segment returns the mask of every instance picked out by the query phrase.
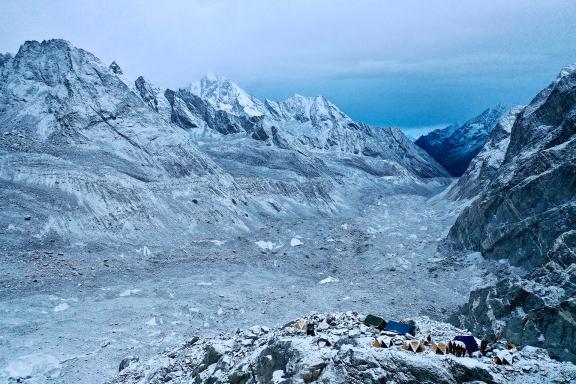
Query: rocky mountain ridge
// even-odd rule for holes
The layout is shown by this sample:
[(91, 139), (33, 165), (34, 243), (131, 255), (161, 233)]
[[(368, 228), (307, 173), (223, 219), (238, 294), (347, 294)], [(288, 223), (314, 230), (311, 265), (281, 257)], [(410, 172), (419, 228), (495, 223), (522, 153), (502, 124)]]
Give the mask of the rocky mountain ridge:
[(446, 191), (446, 196), (453, 199), (472, 199), (478, 196), (497, 175), (500, 167), (504, 159), (510, 140), (510, 136), (511, 130), (518, 116), (522, 111), (523, 107), (518, 106), (511, 109), (509, 113), (500, 120), (492, 130), (489, 135), (485, 144), (477, 155), (472, 159), (464, 174)]
[[(195, 230), (209, 227), (206, 222), (215, 212), (231, 221), (229, 228), (245, 228), (245, 213), (231, 203), (231, 199), (244, 200), (232, 178), (207, 156), (200, 152), (190, 136), (151, 111), (113, 71), (91, 54), (62, 40), (49, 40), (41, 43), (33, 41), (24, 43), (17, 54), (3, 64), (0, 80), (0, 163), (0, 178), (2, 185), (3, 229), (27, 216), (32, 217), (24, 233), (8, 232), (5, 237), (12, 244), (63, 242), (70, 244), (76, 241), (101, 238), (103, 234), (114, 238), (133, 239), (142, 236), (135, 228), (153, 228), (149, 240), (182, 234), (182, 226), (200, 225)], [(194, 204), (200, 195), (209, 205)]]
[[(511, 126), (510, 135), (496, 133), (485, 149), (485, 153), (491, 152), (492, 156), (478, 158), (466, 178), (456, 184), (455, 191), (475, 190), (480, 179), (484, 184), (479, 194), (459, 216), (449, 233), (448, 240), (457, 247), (481, 252), (486, 259), (502, 259), (525, 272), (519, 276), (513, 275), (500, 281), (496, 286), (483, 288), (471, 293), (470, 300), (452, 319), (455, 323), (486, 335), (501, 334), (524, 343), (546, 347), (557, 358), (576, 362), (576, 333), (574, 289), (576, 285), (576, 254), (574, 250), (576, 216), (576, 66), (570, 66), (561, 71), (556, 80), (540, 93), (524, 108), (506, 118), (500, 127)], [(484, 177), (474, 179), (474, 169), (484, 170)]]
[(388, 128), (374, 128), (362, 123), (357, 123), (322, 96), (308, 97), (296, 95), (279, 102), (268, 100), (262, 101), (242, 90), (238, 85), (223, 77), (208, 76), (188, 87), (177, 91), (169, 90), (162, 92), (148, 83), (142, 77), (137, 80), (142, 97), (165, 105), (165, 98), (172, 107), (171, 111), (163, 110), (165, 115), (174, 123), (196, 134), (209, 134), (215, 131), (222, 135), (243, 134), (281, 149), (319, 153), (340, 153), (374, 158), (394, 162), (421, 177), (444, 177), (449, 175), (429, 155), (412, 144), (400, 130)]

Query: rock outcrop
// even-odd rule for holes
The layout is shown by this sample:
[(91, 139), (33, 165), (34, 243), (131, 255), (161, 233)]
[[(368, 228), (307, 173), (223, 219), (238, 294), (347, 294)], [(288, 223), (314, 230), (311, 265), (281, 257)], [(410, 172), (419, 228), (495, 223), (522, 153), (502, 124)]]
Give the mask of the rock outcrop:
[[(245, 330), (238, 330), (235, 335), (223, 335), (212, 338), (194, 338), (180, 347), (145, 363), (135, 361), (123, 369), (109, 384), (150, 383), (254, 383), (381, 383), (385, 382), (406, 383), (451, 383), (473, 382), (496, 383), (536, 383), (549, 381), (568, 382), (576, 379), (576, 369), (574, 365), (550, 360), (545, 351), (531, 347), (506, 352), (512, 361), (512, 366), (494, 365), (490, 357), (457, 357), (453, 355), (441, 355), (433, 353), (429, 347), (424, 346), (416, 352), (402, 348), (415, 338), (391, 334), (383, 335), (377, 328), (365, 326), (361, 321), (362, 317), (352, 312), (344, 313), (310, 315), (279, 328), (255, 326)], [(450, 340), (463, 331), (446, 324), (435, 322), (423, 317), (415, 319), (418, 329), (415, 340), (426, 338), (429, 334), (432, 342)], [(316, 324), (316, 336), (307, 336), (305, 327), (310, 323)], [(377, 338), (391, 340), (388, 347), (377, 347), (374, 343)]]
[(525, 277), (512, 277), (501, 280), (494, 286), (486, 287), (472, 292), (469, 300), (451, 320), (455, 324), (473, 329), (478, 334), (487, 337), (501, 336), (519, 343), (532, 345), (546, 348), (552, 357), (562, 360), (576, 362), (576, 265), (573, 251), (576, 247), (576, 229), (559, 237), (548, 255), (550, 261), (543, 266), (533, 270)]

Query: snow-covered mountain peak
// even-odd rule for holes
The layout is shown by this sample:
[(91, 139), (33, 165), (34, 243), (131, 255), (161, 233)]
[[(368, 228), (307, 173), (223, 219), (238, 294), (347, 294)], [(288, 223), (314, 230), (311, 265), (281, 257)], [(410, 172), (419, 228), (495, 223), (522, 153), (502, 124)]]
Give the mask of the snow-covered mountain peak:
[(482, 113), (475, 118), (470, 121), (487, 120), (492, 120), (493, 118), (503, 114), (509, 111), (509, 107), (503, 104), (500, 103), (495, 106), (494, 107), (485, 109)]
[(210, 74), (205, 76), (199, 81), (191, 84), (188, 91), (208, 102), (215, 109), (227, 112), (236, 116), (257, 117), (265, 117), (275, 122), (294, 120), (301, 123), (310, 122), (315, 126), (328, 124), (333, 125), (348, 124), (354, 122), (335, 105), (322, 96), (305, 96), (296, 94), (280, 102), (267, 99), (264, 102), (251, 95), (232, 81), (225, 77)]
[[(15, 91), (19, 92), (24, 90), (27, 86), (59, 88), (62, 94), (71, 92), (72, 88), (82, 83), (87, 86), (86, 90), (97, 86), (111, 86), (110, 81), (116, 84), (119, 80), (127, 86), (122, 76), (117, 74), (109, 67), (105, 65), (94, 55), (80, 48), (74, 47), (70, 42), (60, 39), (53, 39), (40, 42), (36, 41), (27, 41), (21, 46), (13, 59), (4, 64), (4, 75), (21, 84)], [(113, 75), (114, 79), (108, 78)], [(96, 94), (91, 96), (95, 98)]]
[(18, 53), (19, 54), (30, 51), (39, 50), (56, 50), (63, 49), (68, 50), (77, 49), (68, 41), (63, 39), (59, 39), (54, 39), (44, 40), (40, 42), (35, 40), (28, 40), (23, 43), (20, 47)]
[(576, 63), (574, 63), (563, 68), (560, 72), (557, 77), (558, 80), (570, 75), (576, 72)]
[(558, 88), (560, 92), (567, 92), (573, 89), (574, 86), (576, 86), (576, 63), (571, 65), (564, 67), (559, 74), (556, 83), (558, 83)]
[(522, 118), (530, 118), (530, 115), (537, 111), (547, 102), (550, 97), (558, 97), (558, 94), (571, 93), (576, 85), (576, 63), (563, 68), (552, 83), (535, 96), (533, 100), (527, 105), (522, 114)]
[(465, 171), (472, 158), (481, 150), (489, 134), (501, 118), (505, 115), (508, 110), (506, 106), (500, 104), (494, 107), (486, 109), (482, 113), (460, 125), (452, 126), (439, 130), (433, 131), (419, 138), (415, 143), (430, 154), (454, 176), (461, 176)]
[(333, 124), (338, 122), (347, 124), (353, 122), (352, 119), (343, 112), (334, 104), (329, 101), (323, 96), (316, 96), (308, 97), (296, 94), (279, 103), (280, 109), (292, 118), (301, 122), (311, 121), (313, 125), (317, 125), (322, 122), (331, 121)]
[(35, 41), (27, 41), (22, 44), (14, 58), (13, 67), (14, 71), (24, 74), (23, 78), (27, 80), (37, 79), (50, 86), (54, 85), (61, 82), (62, 76), (73, 70), (71, 56), (74, 49), (66, 40), (46, 40), (41, 42)]
[(224, 77), (208, 74), (199, 81), (191, 84), (188, 90), (192, 93), (207, 101), (215, 108), (221, 110), (237, 115), (260, 116), (265, 115), (265, 108), (262, 102), (242, 89), (235, 83)]
[(304, 96), (299, 94), (295, 94), (283, 101), (284, 105), (307, 110), (312, 110), (313, 106), (317, 108), (322, 106), (326, 108), (331, 108), (338, 109), (334, 104), (327, 100), (324, 96), (320, 95), (312, 96)]

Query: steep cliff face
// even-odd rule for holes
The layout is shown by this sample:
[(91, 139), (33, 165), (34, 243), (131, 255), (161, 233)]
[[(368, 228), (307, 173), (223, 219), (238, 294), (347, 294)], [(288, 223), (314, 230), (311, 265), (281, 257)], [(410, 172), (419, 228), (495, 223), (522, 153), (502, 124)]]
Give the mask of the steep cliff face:
[[(576, 66), (565, 68), (553, 83), (537, 95), (535, 99), (518, 114), (511, 130), (509, 144), (500, 167), (489, 172), (493, 179), (482, 193), (462, 212), (449, 232), (448, 239), (458, 247), (479, 251), (487, 258), (503, 259), (529, 272), (526, 276), (506, 279), (495, 286), (473, 292), (469, 302), (453, 320), (484, 333), (502, 333), (523, 342), (537, 343), (548, 348), (559, 358), (575, 361), (574, 329), (574, 269), (576, 265), (576, 253), (574, 249), (574, 232), (576, 221)], [(501, 154), (495, 159), (500, 162)]]
[(506, 108), (502, 106), (497, 107), (486, 110), (479, 115), (469, 120), (461, 126), (452, 126), (439, 130), (434, 131), (427, 135), (420, 137), (415, 143), (430, 154), (453, 176), (459, 177), (463, 174), (473, 158), (478, 154), (484, 145), (490, 133), (506, 112)]
[(471, 206), (463, 211), (450, 232), (449, 238), (467, 248), (480, 251), (488, 258), (507, 258), (512, 264), (529, 268), (541, 265), (553, 243), (561, 234), (574, 228), (576, 213), (575, 195), (576, 187), (576, 142), (573, 137), (576, 130), (576, 72), (572, 69), (563, 71), (556, 81), (538, 95), (518, 116), (512, 128), (509, 146), (496, 178)]
[(525, 276), (501, 279), (495, 286), (487, 287), (473, 291), (468, 302), (450, 319), (453, 323), (474, 331), (479, 335), (490, 336), (497, 335), (521, 344), (539, 346), (547, 349), (553, 358), (576, 362), (576, 323), (574, 315), (576, 311), (576, 258), (573, 252), (576, 247), (576, 230), (572, 230), (560, 236), (548, 254), (549, 261), (541, 267), (535, 269)]

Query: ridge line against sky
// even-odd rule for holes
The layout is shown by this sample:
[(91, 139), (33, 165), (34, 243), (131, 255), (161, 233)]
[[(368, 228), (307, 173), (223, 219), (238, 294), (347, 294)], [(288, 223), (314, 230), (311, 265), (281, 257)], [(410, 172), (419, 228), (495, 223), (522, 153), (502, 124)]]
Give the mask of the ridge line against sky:
[(161, 87), (182, 87), (210, 72), (228, 77), (250, 93), (260, 98), (283, 99), (295, 93), (307, 95), (323, 94), (354, 119), (378, 126), (399, 126), (412, 136), (430, 129), (465, 120), (501, 102), (507, 105), (525, 104), (554, 78), (561, 68), (576, 61), (576, 1), (480, 0), (476, 1), (448, 0), (406, 0), (401, 3), (387, 0), (362, 0), (348, 1), (328, 0), (304, 1), (228, 0), (142, 1), (4, 0), (0, 17), (0, 52), (15, 52), (25, 40), (63, 38), (92, 53), (108, 63), (115, 59), (131, 79), (141, 75)]

